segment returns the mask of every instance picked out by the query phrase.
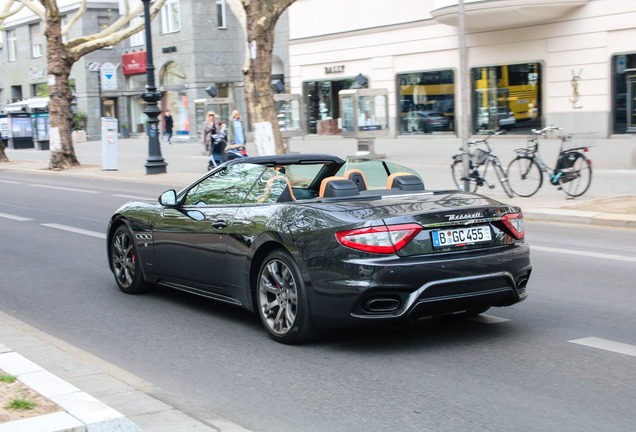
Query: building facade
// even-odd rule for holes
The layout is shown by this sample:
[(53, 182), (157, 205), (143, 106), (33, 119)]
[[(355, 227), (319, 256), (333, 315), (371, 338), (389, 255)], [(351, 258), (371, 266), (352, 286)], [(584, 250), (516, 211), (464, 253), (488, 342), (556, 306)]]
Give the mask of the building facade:
[[(458, 131), (455, 119), (461, 119), (461, 69), (460, 46), (463, 38), (466, 48), (466, 76), (471, 133), (501, 127), (520, 134), (545, 124), (556, 124), (571, 132), (595, 132), (601, 137), (626, 133), (636, 122), (633, 105), (636, 76), (636, 2), (619, 0), (563, 0), (548, 2), (541, 0), (464, 0), (465, 36), (461, 37), (459, 26), (459, 3), (455, 0), (398, 0), (389, 4), (381, 0), (297, 0), (289, 9), (289, 51), (291, 91), (303, 95), (308, 132), (322, 134), (339, 133), (332, 125), (341, 116), (337, 93), (343, 89), (363, 87), (388, 89), (389, 95), (390, 129), (393, 136), (411, 135), (454, 134)], [(333, 13), (337, 10), (354, 13)]]
[[(247, 118), (242, 69), (245, 58), (245, 36), (240, 24), (224, 0), (168, 0), (151, 25), (155, 84), (164, 95), (160, 105), (162, 110), (170, 109), (174, 122), (174, 140), (196, 140), (207, 109), (217, 110), (217, 119), (227, 120), (232, 110), (237, 109)], [(131, 133), (144, 133), (146, 129), (145, 103), (140, 96), (147, 85), (145, 35), (143, 30), (116, 46), (94, 52), (84, 57), (74, 65), (70, 76), (75, 97), (73, 110), (86, 113), (88, 139), (100, 139), (100, 116), (113, 117)], [(4, 42), (2, 46), (0, 84), (0, 106), (32, 97), (48, 95), (46, 64), (46, 40), (43, 34), (43, 23), (31, 12), (26, 11), (5, 21), (3, 30)], [(118, 2), (101, 1), (88, 3), (88, 9), (81, 20), (74, 25), (68, 36), (72, 38), (95, 33), (117, 19)], [(287, 33), (286, 16), (282, 16), (277, 27), (277, 38), (282, 40), (284, 44), (277, 43), (274, 51), (273, 76), (284, 84), (288, 67), (285, 41)], [(100, 105), (100, 66), (109, 63), (115, 66), (114, 86), (102, 86)], [(69, 20), (79, 5), (69, 1), (67, 5), (59, 8)], [(213, 100), (205, 90), (214, 85), (216, 96)]]

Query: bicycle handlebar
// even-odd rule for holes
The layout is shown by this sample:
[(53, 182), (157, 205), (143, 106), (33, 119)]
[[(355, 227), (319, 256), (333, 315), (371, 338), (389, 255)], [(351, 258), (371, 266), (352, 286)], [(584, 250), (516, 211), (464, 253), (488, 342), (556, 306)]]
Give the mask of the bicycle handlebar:
[(480, 143), (484, 143), (488, 144), (487, 140), (491, 137), (503, 134), (507, 133), (506, 132), (506, 131), (502, 129), (498, 129), (500, 130), (487, 130), (488, 135), (484, 138), (480, 140), (476, 140), (468, 141), (467, 144), (470, 145), (474, 145)]
[(554, 126), (555, 125), (549, 125), (540, 130), (534, 129), (530, 130), (533, 135), (538, 135), (545, 136), (549, 131), (554, 130), (562, 130), (562, 128)]

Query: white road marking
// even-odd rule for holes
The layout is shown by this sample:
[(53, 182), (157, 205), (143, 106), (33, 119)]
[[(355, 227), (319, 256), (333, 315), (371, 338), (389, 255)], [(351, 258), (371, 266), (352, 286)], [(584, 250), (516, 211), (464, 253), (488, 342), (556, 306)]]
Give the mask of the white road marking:
[(2, 213), (0, 213), (0, 217), (20, 221), (27, 221), (34, 220), (29, 218), (14, 215)]
[(106, 239), (106, 234), (98, 232), (77, 228), (59, 224), (51, 223), (42, 224), (42, 226), (58, 229), (75, 233), (80, 234), (86, 235), (103, 239)]
[(70, 191), (77, 192), (95, 194), (97, 194), (101, 192), (90, 190), (80, 189), (64, 187), (55, 186), (39, 184), (31, 184), (31, 186), (41, 187), (45, 188), (49, 188), (53, 189)]
[(0, 180), (1, 183), (17, 184), (20, 184), (20, 182), (12, 181), (4, 180)]
[(636, 357), (636, 346), (632, 345), (608, 340), (594, 337), (571, 340), (569, 342), (586, 346), (604, 350), (627, 355)]
[(636, 262), (636, 257), (625, 256), (621, 255), (608, 254), (593, 252), (574, 250), (558, 248), (547, 247), (541, 246), (536, 246), (530, 245), (531, 250), (565, 254), (573, 255), (582, 256), (593, 258), (609, 259), (614, 260), (624, 261), (631, 262)]
[(114, 194), (112, 195), (116, 197), (127, 198), (136, 200), (147, 201), (155, 201), (159, 198), (146, 198), (137, 196), (120, 194)]
[(509, 319), (502, 318), (490, 315), (485, 314), (481, 314), (473, 318), (473, 320), (483, 323), (488, 324), (492, 324), (510, 321)]

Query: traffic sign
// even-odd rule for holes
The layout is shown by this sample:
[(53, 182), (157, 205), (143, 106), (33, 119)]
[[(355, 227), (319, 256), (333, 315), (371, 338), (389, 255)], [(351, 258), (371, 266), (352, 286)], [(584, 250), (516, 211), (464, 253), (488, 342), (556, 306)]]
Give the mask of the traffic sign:
[(102, 89), (106, 91), (111, 90), (117, 90), (118, 85), (117, 80), (117, 66), (110, 63), (102, 63), (100, 71), (101, 75)]

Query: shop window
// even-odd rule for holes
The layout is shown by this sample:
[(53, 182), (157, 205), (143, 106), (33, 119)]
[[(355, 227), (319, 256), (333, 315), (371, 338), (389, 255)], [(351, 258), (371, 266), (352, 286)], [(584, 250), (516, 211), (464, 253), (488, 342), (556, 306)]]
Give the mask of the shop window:
[(170, 89), (164, 92), (164, 97), (162, 106), (164, 110), (170, 110), (173, 118), (174, 135), (188, 135), (190, 130), (188, 110), (188, 98), (185, 90), (186, 76), (184, 69), (178, 62), (170, 62), (163, 67), (160, 73), (160, 86)]
[(399, 102), (398, 106), (399, 134), (419, 134), (448, 131), (453, 131), (455, 122), (455, 94), (454, 73), (453, 69), (436, 71), (398, 74), (396, 78), (398, 85), (398, 94)]
[(636, 54), (622, 54), (613, 56), (612, 61), (612, 113), (613, 133), (618, 134), (623, 134), (629, 132), (636, 132), (636, 106), (634, 106), (634, 101), (636, 97)]
[(330, 81), (312, 81), (303, 83), (303, 96), (305, 105), (307, 108), (307, 130), (309, 134), (330, 135), (338, 135), (339, 131), (337, 123), (340, 113), (338, 94), (340, 90), (357, 88), (361, 87), (360, 83), (354, 78), (349, 79)]
[(542, 68), (540, 63), (526, 63), (510, 65), (477, 67), (471, 70), (473, 95), (472, 99), (473, 109), (472, 115), (474, 128), (474, 132), (479, 133), (488, 130), (506, 129), (514, 133), (526, 133), (533, 128), (540, 128), (542, 112), (541, 93)]

